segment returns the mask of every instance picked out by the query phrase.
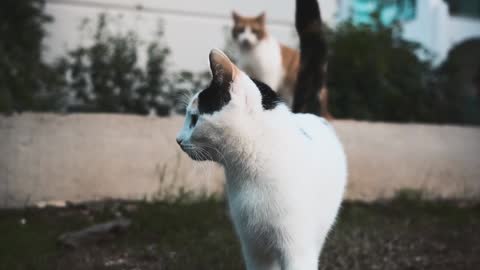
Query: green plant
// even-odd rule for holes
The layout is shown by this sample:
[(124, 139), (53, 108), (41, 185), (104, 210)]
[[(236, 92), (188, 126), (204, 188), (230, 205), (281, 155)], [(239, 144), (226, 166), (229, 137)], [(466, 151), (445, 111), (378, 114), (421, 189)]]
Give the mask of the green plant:
[[(160, 115), (168, 115), (172, 103), (167, 99), (168, 89), (168, 84), (166, 66), (166, 61), (169, 54), (169, 48), (156, 42), (151, 43), (147, 45), (147, 58), (144, 68), (139, 61), (138, 51), (142, 44), (137, 35), (131, 31), (124, 33), (111, 33), (107, 27), (108, 17), (103, 14), (99, 16), (96, 32), (93, 37), (93, 45), (85, 47), (80, 47), (70, 52), (67, 58), (65, 58), (69, 89), (74, 95), (74, 102), (69, 107), (69, 111), (111, 112), (124, 113), (148, 114), (153, 111)], [(157, 40), (162, 40), (160, 32)]]
[(211, 75), (209, 71), (206, 71), (195, 73), (188, 71), (181, 71), (174, 74), (170, 82), (172, 88), (170, 92), (170, 98), (173, 102), (173, 107), (174, 111), (181, 114), (185, 113), (186, 107), (188, 104), (189, 98), (199, 91), (206, 88), (210, 80)]
[(378, 24), (374, 26), (355, 26), (350, 21), (339, 26), (334, 34), (330, 36), (330, 47), (332, 51), (329, 61), (329, 81), (331, 109), (334, 115), (340, 118), (352, 118), (364, 120), (373, 120), (403, 122), (410, 121), (430, 121), (430, 108), (426, 106), (424, 97), (428, 92), (428, 81), (430, 74), (430, 64), (419, 59), (415, 53), (420, 47), (416, 44), (399, 39), (395, 28), (388, 28)]
[[(187, 71), (167, 72), (167, 62), (170, 51), (168, 47), (162, 44), (162, 32), (158, 33), (157, 42), (144, 44), (134, 32), (130, 31), (126, 33), (113, 33), (108, 29), (107, 24), (111, 23), (108, 16), (100, 14), (93, 39), (93, 45), (86, 47), (80, 47), (70, 52), (67, 58), (63, 58), (66, 65), (65, 71), (68, 78), (68, 89), (74, 94), (74, 98), (68, 110), (73, 112), (78, 111), (147, 114), (154, 113), (161, 116), (168, 115), (171, 111), (184, 112), (187, 97), (191, 95), (206, 85), (208, 72), (195, 73)], [(146, 45), (146, 62), (144, 66), (139, 60), (138, 53)]]
[(437, 90), (432, 98), (438, 116), (448, 122), (455, 123), (480, 124), (480, 86), (479, 82), (480, 76), (480, 64), (478, 60), (480, 57), (480, 38), (465, 40), (451, 49), (446, 60), (434, 71), (433, 76), (434, 80), (431, 86)]
[(46, 34), (44, 25), (53, 19), (44, 13), (45, 0), (26, 0), (22, 1), (10, 0), (0, 1), (0, 112), (5, 113), (19, 112), (27, 110), (44, 111), (59, 110), (63, 103), (63, 78), (57, 74), (61, 73), (62, 66), (57, 64), (49, 65), (42, 60), (42, 42)]
[[(454, 48), (445, 62), (438, 68), (433, 67), (429, 60), (429, 53), (421, 45), (401, 39), (401, 27), (397, 23), (392, 27), (387, 27), (380, 23), (377, 14), (373, 14), (375, 23), (371, 25), (355, 25), (351, 22), (342, 23), (334, 30), (326, 30), (330, 51), (328, 73), (329, 98), (333, 115), (339, 118), (350, 118), (362, 120), (380, 121), (479, 124), (480, 119), (478, 94), (466, 94), (464, 85), (475, 83), (473, 79), (475, 70), (472, 64), (462, 64), (463, 62), (474, 63), (473, 51), (476, 43), (472, 41), (467, 47), (467, 55), (459, 53), (459, 49)], [(422, 60), (416, 55), (420, 52), (427, 56), (427, 60)], [(465, 78), (464, 74), (469, 74), (470, 78)]]

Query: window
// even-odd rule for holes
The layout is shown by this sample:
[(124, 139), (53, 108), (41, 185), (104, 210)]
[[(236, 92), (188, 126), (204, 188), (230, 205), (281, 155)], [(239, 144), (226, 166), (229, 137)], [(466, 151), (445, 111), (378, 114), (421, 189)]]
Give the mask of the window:
[(354, 23), (363, 24), (361, 23), (369, 24), (373, 22), (372, 14), (379, 11), (380, 19), (384, 25), (390, 25), (396, 21), (407, 21), (412, 19), (415, 17), (416, 5), (416, 0), (353, 0), (352, 7), (352, 16)]

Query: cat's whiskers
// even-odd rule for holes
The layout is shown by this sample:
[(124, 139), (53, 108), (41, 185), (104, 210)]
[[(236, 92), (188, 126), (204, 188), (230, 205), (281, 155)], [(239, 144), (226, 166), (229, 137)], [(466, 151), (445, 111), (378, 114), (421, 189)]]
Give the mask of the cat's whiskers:
[(213, 159), (210, 153), (200, 146), (198, 148), (199, 152), (203, 154), (205, 158), (205, 162), (201, 162), (201, 166), (203, 166), (203, 168), (202, 172), (206, 178), (207, 180), (211, 179), (212, 172), (212, 168), (210, 165), (210, 163)]
[[(225, 155), (216, 147), (210, 144), (204, 143), (203, 143), (199, 146), (210, 149), (214, 151), (218, 154), (218, 158), (219, 158), (218, 162), (223, 163), (221, 162), (226, 160), (226, 159)], [(213, 159), (214, 158), (210, 159), (213, 160)]]
[(191, 91), (184, 91), (186, 92), (181, 92), (181, 95), (177, 97), (177, 102), (186, 107), (189, 103), (193, 95), (193, 92)]
[[(212, 160), (212, 159), (208, 152), (200, 147), (192, 144), (185, 144), (183, 147), (193, 156), (195, 160), (200, 160), (207, 161)], [(194, 162), (193, 164), (195, 172), (196, 171), (198, 171), (200, 166), (200, 170), (206, 179), (210, 179), (211, 173), (211, 167), (206, 167), (206, 165), (208, 165), (203, 162)]]

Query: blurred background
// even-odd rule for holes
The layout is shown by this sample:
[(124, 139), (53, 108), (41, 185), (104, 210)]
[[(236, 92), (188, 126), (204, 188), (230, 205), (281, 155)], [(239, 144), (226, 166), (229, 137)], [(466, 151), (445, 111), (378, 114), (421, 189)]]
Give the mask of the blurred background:
[[(232, 25), (231, 12), (235, 10), (247, 16), (255, 16), (263, 11), (267, 12), (268, 29), (279, 41), (296, 48), (298, 41), (293, 25), (294, 1), (237, 2), (233, 1), (209, 1), (202, 3), (187, 1), (133, 1), (53, 0), (40, 1), (5, 2), (1, 12), (5, 21), (2, 30), (2, 91), (0, 98), (0, 110), (7, 113), (25, 111), (88, 112), (111, 112), (165, 115), (177, 106), (176, 97), (178, 93), (201, 83), (206, 71), (206, 52), (213, 47), (222, 48), (228, 52)], [(478, 1), (401, 1), (345, 0), (320, 2), (329, 44), (329, 80), (331, 111), (338, 118), (403, 122), (418, 122), (472, 124), (479, 124), (479, 63), (480, 7)], [(107, 66), (111, 71), (92, 83), (87, 78)], [(120, 71), (126, 76), (114, 77)]]
[[(192, 162), (177, 146), (174, 139), (182, 124), (186, 97), (206, 86), (210, 79), (207, 56), (211, 48), (220, 48), (232, 55), (232, 10), (244, 16), (256, 16), (265, 10), (268, 32), (282, 43), (298, 49), (298, 37), (294, 27), (295, 1), (211, 0), (198, 1), (176, 0), (2, 0), (0, 4), (0, 221), (0, 269), (193, 269), (243, 269), (240, 252), (223, 205), (223, 170), (215, 164)], [(349, 180), (344, 207), (321, 260), (323, 269), (478, 269), (480, 238), (475, 233), (480, 223), (480, 45), (480, 0), (319, 0), (328, 48), (328, 70), (329, 108), (334, 118), (332, 122), (345, 147), (349, 164)], [(111, 220), (115, 223), (106, 225), (107, 235), (75, 239), (64, 234)]]

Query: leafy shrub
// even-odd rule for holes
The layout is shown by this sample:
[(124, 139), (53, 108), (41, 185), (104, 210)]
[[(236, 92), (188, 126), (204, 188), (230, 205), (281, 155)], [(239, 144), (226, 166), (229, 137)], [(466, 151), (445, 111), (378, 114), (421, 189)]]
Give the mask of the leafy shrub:
[(465, 93), (460, 90), (462, 83), (458, 75), (458, 65), (453, 64), (454, 60), (448, 60), (440, 69), (435, 69), (428, 60), (421, 60), (416, 53), (420, 50), (425, 56), (429, 53), (418, 44), (401, 39), (400, 34), (401, 30), (398, 26), (388, 28), (379, 23), (369, 26), (364, 25), (356, 26), (349, 21), (338, 26), (336, 30), (328, 32), (330, 48), (328, 78), (330, 106), (333, 115), (339, 118), (350, 118), (363, 120), (403, 122), (457, 123), (479, 124), (478, 110), (467, 110), (479, 105), (467, 104), (469, 99), (470, 103), (478, 103), (474, 96), (465, 97)]
[(175, 74), (174, 74), (173, 78), (170, 83), (172, 88), (170, 98), (173, 102), (173, 110), (177, 113), (185, 114), (186, 106), (190, 97), (200, 90), (205, 89), (210, 81), (211, 77), (209, 70), (197, 73), (195, 73), (188, 71), (181, 71)]
[[(138, 55), (139, 48), (144, 45), (134, 32), (129, 31), (125, 34), (119, 33), (112, 33), (107, 29), (108, 17), (103, 14), (99, 18), (92, 45), (87, 47), (80, 47), (70, 52), (68, 57), (64, 58), (66, 76), (68, 80), (68, 89), (73, 95), (72, 102), (67, 111), (110, 112), (120, 113), (149, 114), (153, 112), (158, 115), (168, 115), (173, 110), (179, 113), (184, 113), (187, 100), (194, 92), (206, 86), (209, 76), (207, 72), (197, 73), (183, 71), (172, 73), (166, 69), (168, 57), (170, 52), (167, 47), (157, 42), (147, 44), (147, 58), (145, 66), (141, 66)], [(162, 41), (162, 32), (159, 30), (157, 40)]]
[(419, 48), (416, 44), (404, 41), (395, 36), (395, 29), (383, 27), (379, 23), (376, 27), (362, 26), (356, 26), (351, 23), (341, 24), (331, 38), (330, 47), (332, 53), (329, 59), (329, 76), (330, 100), (332, 113), (338, 118), (352, 118), (364, 120), (393, 121), (399, 122), (410, 121), (428, 121), (430, 112), (423, 102), (428, 90), (428, 81), (430, 74), (430, 67), (428, 62), (423, 62), (416, 56), (415, 51)]
[(464, 41), (451, 49), (445, 62), (439, 68), (434, 71), (434, 76), (435, 80), (432, 84), (436, 89), (434, 98), (435, 112), (444, 122), (457, 123), (480, 124), (480, 61), (480, 39), (478, 38)]
[(51, 18), (44, 13), (45, 0), (2, 0), (0, 4), (0, 112), (9, 113), (30, 110), (57, 110), (61, 105), (63, 79), (57, 75), (59, 71), (57, 65), (47, 65), (42, 60), (42, 42), (45, 35), (44, 24), (50, 22)]
[(147, 45), (147, 58), (145, 67), (140, 66), (138, 52), (141, 42), (135, 33), (130, 31), (124, 34), (120, 33), (111, 33), (107, 28), (108, 17), (103, 14), (99, 18), (92, 45), (85, 47), (80, 47), (70, 52), (68, 57), (64, 58), (65, 70), (68, 80), (68, 88), (73, 95), (72, 105), (69, 106), (68, 111), (109, 112), (147, 114), (153, 111), (157, 114), (162, 115), (168, 114), (172, 105), (167, 98), (168, 90), (165, 64), (170, 50), (156, 42)]

